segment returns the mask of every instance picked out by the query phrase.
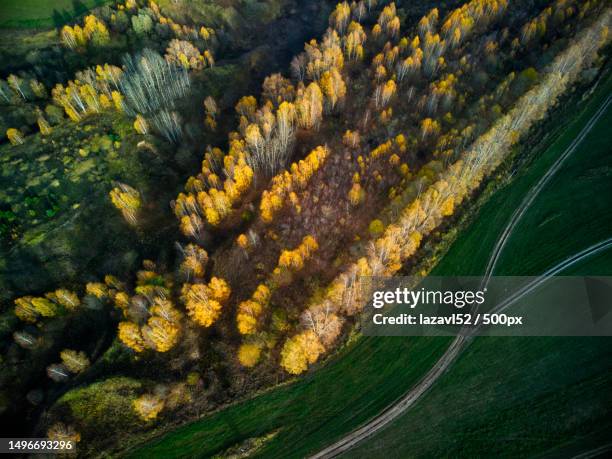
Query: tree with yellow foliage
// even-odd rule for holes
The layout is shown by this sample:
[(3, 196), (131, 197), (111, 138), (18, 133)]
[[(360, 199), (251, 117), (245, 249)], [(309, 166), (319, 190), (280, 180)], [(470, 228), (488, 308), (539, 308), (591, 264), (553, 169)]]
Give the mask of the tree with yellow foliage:
[(90, 282), (86, 284), (86, 293), (98, 299), (102, 300), (107, 298), (109, 293), (108, 286), (103, 283), (95, 282)]
[(32, 303), (32, 297), (25, 297), (19, 298), (14, 301), (15, 305), (15, 315), (22, 321), (31, 323), (35, 323), (39, 316), (38, 312)]
[(322, 118), (323, 108), (323, 98), (321, 90), (319, 86), (316, 82), (311, 82), (305, 90), (301, 91), (298, 91), (298, 96), (296, 102), (298, 124), (305, 129), (317, 128)]
[(329, 18), (329, 22), (330, 26), (335, 28), (340, 34), (343, 34), (349, 21), (351, 17), (351, 8), (348, 3), (349, 2), (344, 1), (337, 4), (335, 10), (331, 14)]
[(396, 92), (396, 83), (392, 80), (388, 80), (387, 82), (378, 86), (375, 91), (374, 97), (375, 103), (377, 108), (381, 108), (385, 106)]
[(342, 77), (336, 68), (334, 67), (322, 74), (320, 81), (321, 88), (325, 97), (325, 101), (327, 106), (330, 111), (334, 109), (336, 105), (339, 101), (343, 100), (346, 94), (346, 86)]
[(133, 126), (136, 131), (140, 134), (144, 135), (148, 133), (149, 129), (148, 124), (146, 120), (142, 115), (138, 114), (137, 113)]
[(312, 330), (306, 330), (287, 340), (284, 345), (281, 352), (281, 365), (288, 373), (295, 374), (300, 374), (307, 370), (309, 364), (316, 362), (320, 356), (325, 350), (317, 336)]
[(271, 293), (269, 288), (264, 284), (259, 284), (252, 296), (253, 301), (255, 301), (262, 305), (266, 306), (270, 299)]
[(124, 112), (124, 108), (123, 95), (118, 91), (115, 90), (111, 92), (111, 100), (112, 98), (114, 108), (119, 112)]
[(93, 45), (99, 46), (108, 44), (110, 40), (109, 32), (104, 22), (93, 14), (85, 17), (83, 30), (85, 37), (92, 42)]
[(207, 27), (202, 26), (200, 29), (199, 33), (202, 39), (206, 40), (204, 41), (209, 41), (215, 34), (215, 33), (214, 29)]
[(439, 122), (430, 118), (426, 118), (421, 121), (421, 135), (423, 140), (430, 135), (439, 133), (440, 127)]
[[(188, 236), (200, 239), (204, 227), (204, 223), (202, 219), (198, 214), (194, 213), (190, 213), (190, 214), (182, 216), (180, 220), (180, 229), (182, 233)], [(219, 223), (220, 221), (218, 214), (213, 215), (214, 209), (209, 209), (207, 215), (208, 220), (211, 224), (215, 225)]]
[(118, 292), (114, 295), (113, 299), (115, 306), (120, 309), (124, 311), (124, 315), (127, 315), (127, 308), (129, 307), (130, 303), (130, 299), (129, 295), (125, 292)]
[(238, 102), (235, 107), (235, 111), (240, 115), (245, 117), (249, 119), (254, 115), (257, 109), (257, 101), (254, 96), (243, 96)]
[(188, 244), (183, 250), (184, 257), (180, 267), (181, 272), (189, 279), (190, 277), (201, 278), (205, 275), (205, 269), (208, 262), (208, 254), (203, 248), (196, 244)]
[(386, 25), (386, 29), (385, 31), (389, 36), (393, 38), (397, 38), (399, 36), (400, 30), (400, 21), (399, 17), (395, 16), (394, 18), (389, 21)]
[[(155, 264), (149, 260), (143, 260), (143, 269), (137, 272), (137, 281), (133, 297), (123, 290), (126, 286), (112, 276), (106, 276), (105, 282), (114, 289), (109, 293), (117, 307), (122, 311), (124, 316), (127, 320), (120, 323), (118, 333), (119, 338), (124, 344), (137, 352), (143, 352), (146, 348), (161, 352), (166, 352), (173, 348), (178, 342), (181, 330), (181, 320), (183, 315), (174, 305), (170, 298), (170, 291), (171, 281), (158, 273)], [(145, 325), (139, 325), (146, 319)]]
[(64, 349), (66, 350), (61, 351), (60, 356), (62, 360), (62, 364), (72, 373), (80, 373), (90, 366), (90, 361), (85, 353), (81, 351), (80, 352), (68, 349)]
[(134, 410), (142, 420), (147, 422), (155, 420), (164, 407), (164, 400), (152, 394), (144, 394), (136, 399), (132, 402)]
[(96, 46), (102, 46), (110, 43), (110, 37), (108, 29), (105, 22), (92, 14), (85, 17), (83, 28), (77, 24), (73, 27), (67, 25), (63, 27), (60, 36), (62, 43), (66, 46), (73, 49), (85, 47), (90, 42)]
[(167, 61), (183, 67), (187, 70), (202, 70), (206, 65), (214, 63), (211, 56), (204, 56), (191, 42), (184, 40), (174, 39), (170, 41), (166, 51), (165, 58)]
[(58, 84), (52, 89), (52, 96), (55, 103), (62, 107), (71, 120), (78, 121), (84, 116), (93, 113), (98, 113), (104, 110), (113, 109), (122, 112), (124, 108), (122, 94), (118, 91), (119, 81), (123, 71), (118, 67), (108, 64), (104, 64), (77, 72), (75, 80), (69, 81), (66, 85)]
[(245, 134), (245, 140), (247, 145), (253, 150), (255, 154), (260, 154), (263, 152), (264, 144), (264, 139), (259, 128), (258, 124), (250, 124), (246, 127)]
[(6, 135), (9, 141), (12, 145), (20, 145), (24, 143), (24, 136), (22, 132), (18, 129), (16, 128), (10, 128), (6, 130)]
[(365, 199), (365, 192), (359, 183), (354, 183), (350, 191), (349, 192), (348, 197), (349, 201), (352, 206), (357, 206), (361, 204)]
[(112, 202), (122, 213), (123, 216), (128, 223), (135, 226), (137, 223), (138, 212), (141, 206), (141, 202), (140, 193), (135, 189), (123, 183), (119, 183), (109, 194)]
[(176, 322), (179, 321), (171, 321), (158, 315), (153, 315), (141, 329), (141, 333), (144, 341), (151, 344), (148, 345), (158, 352), (166, 352), (175, 346), (178, 340), (180, 329)]
[(37, 119), (37, 124), (39, 128), (41, 135), (45, 136), (51, 134), (52, 130), (52, 129), (49, 123), (45, 118), (45, 117), (41, 115)]
[(293, 271), (298, 271), (304, 268), (304, 261), (311, 257), (319, 248), (318, 244), (315, 238), (310, 235), (308, 235), (303, 238), (301, 243), (294, 250), (283, 250), (279, 257), (278, 266)]
[(347, 33), (343, 38), (343, 46), (346, 57), (350, 60), (361, 60), (364, 55), (364, 51), (363, 44), (365, 43), (367, 36), (360, 23), (352, 21), (349, 25)]
[[(251, 188), (253, 182), (254, 170), (247, 164), (245, 151), (235, 151), (236, 148), (242, 148), (242, 142), (233, 141), (230, 154), (223, 157), (224, 172), (228, 175), (223, 184), (223, 189), (219, 189), (220, 183), (217, 175), (210, 170), (210, 164), (218, 159), (207, 153), (202, 166), (203, 174), (197, 178), (189, 178), (188, 183), (189, 194), (180, 193), (174, 204), (175, 213), (181, 222), (181, 231), (188, 236), (199, 238), (202, 234), (205, 222), (214, 227), (220, 225), (226, 218), (232, 214), (233, 207)], [(209, 190), (204, 190), (205, 180), (210, 186)], [(236, 147), (236, 143), (241, 143), (240, 147)]]
[(282, 209), (286, 200), (292, 192), (304, 189), (311, 178), (318, 169), (322, 166), (329, 155), (329, 150), (323, 146), (318, 146), (307, 155), (305, 159), (292, 164), (290, 167), (291, 172), (285, 171), (272, 179), (272, 184), (270, 190), (265, 190), (262, 194), (262, 198), (260, 204), (260, 213), (262, 220), (266, 223), (272, 223), (274, 215)]
[(329, 348), (333, 344), (340, 334), (343, 322), (345, 322), (335, 310), (331, 302), (327, 301), (320, 305), (315, 305), (311, 306), (303, 312), (300, 319), (302, 324), (305, 328), (313, 331), (321, 343), (325, 348)]
[(77, 36), (74, 29), (70, 26), (66, 25), (62, 29), (60, 33), (60, 37), (63, 45), (69, 48), (73, 49), (80, 45), (77, 40)]
[(262, 306), (257, 302), (250, 300), (242, 301), (238, 306), (238, 310), (236, 318), (237, 326), (239, 333), (245, 335), (257, 332), (258, 324), (258, 320), (263, 311)]
[(58, 441), (71, 442), (75, 444), (81, 441), (81, 437), (80, 433), (76, 431), (74, 427), (70, 425), (67, 425), (61, 422), (57, 422), (50, 427), (47, 432), (47, 439), (54, 441)]
[(81, 303), (78, 295), (74, 292), (64, 289), (59, 289), (55, 291), (46, 295), (49, 299), (60, 305), (67, 310), (74, 310), (78, 308)]
[(120, 340), (128, 347), (137, 352), (142, 352), (145, 348), (145, 342), (141, 334), (140, 329), (137, 324), (130, 322), (125, 321), (119, 323), (118, 328), (118, 336)]
[(213, 276), (208, 285), (202, 284), (184, 284), (182, 297), (189, 315), (197, 324), (205, 327), (209, 327), (219, 318), (222, 308), (226, 305), (231, 293), (231, 289), (225, 280)]
[(414, 44), (416, 41), (416, 48), (413, 49), (412, 55), (407, 57), (399, 62), (396, 67), (396, 74), (399, 83), (407, 76), (412, 77), (416, 75), (420, 69), (422, 64), (423, 52), (418, 46), (418, 37), (415, 37)]
[(279, 106), (284, 102), (293, 102), (296, 94), (295, 89), (289, 80), (278, 73), (276, 73), (266, 77), (262, 87), (262, 95), (264, 99), (272, 102), (275, 107)]
[(262, 345), (258, 343), (244, 343), (239, 347), (238, 354), (238, 359), (241, 365), (250, 368), (254, 366), (259, 362), (261, 354)]
[(271, 293), (269, 288), (264, 284), (260, 284), (255, 291), (249, 300), (244, 301), (239, 304), (236, 319), (238, 331), (244, 335), (257, 333), (258, 329), (258, 323), (269, 303)]
[(46, 317), (53, 317), (57, 315), (59, 311), (57, 304), (53, 302), (46, 298), (36, 297), (31, 300), (32, 304), (36, 310), (41, 316)]
[(384, 7), (378, 18), (377, 22), (382, 28), (386, 28), (391, 21), (395, 18), (397, 13), (395, 3), (391, 2), (390, 4)]

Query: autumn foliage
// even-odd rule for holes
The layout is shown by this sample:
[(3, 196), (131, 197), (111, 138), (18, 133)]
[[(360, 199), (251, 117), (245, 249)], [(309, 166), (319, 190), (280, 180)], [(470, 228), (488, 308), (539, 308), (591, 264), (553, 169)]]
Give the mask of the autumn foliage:
[(182, 298), (189, 315), (194, 322), (203, 327), (210, 327), (219, 317), (223, 307), (228, 301), (231, 291), (229, 285), (222, 279), (213, 277), (208, 284), (184, 284), (182, 291)]
[[(105, 64), (86, 69), (51, 91), (53, 101), (74, 122), (109, 110), (129, 123), (140, 141), (155, 142), (159, 133), (182, 152), (194, 129), (201, 138), (217, 140), (229, 124), (224, 116), (234, 104), (234, 128), (223, 143), (201, 149), (201, 164), (171, 203), (178, 231), (171, 250), (159, 250), (160, 264), (145, 260), (142, 269), (120, 280), (110, 275), (87, 283), (81, 291), (62, 289), (16, 299), (14, 312), (25, 328), (12, 334), (20, 353), (38, 348), (45, 342), (36, 331), (88, 309), (109, 310), (124, 354), (142, 362), (164, 361), (164, 380), (189, 374), (188, 378), (129, 399), (134, 414), (149, 424), (168, 411), (189, 403), (193, 393), (213, 394), (216, 386), (234, 392), (305, 372), (351, 332), (374, 287), (363, 279), (398, 275), (438, 236), (508, 156), (516, 144), (593, 62), (607, 39), (610, 12), (588, 2), (557, 0), (516, 13), (505, 0), (471, 0), (452, 10), (434, 8), (411, 25), (405, 10), (391, 2), (339, 2), (333, 10), (326, 33), (308, 42), (291, 63), (290, 72), (271, 74), (264, 80), (260, 97), (221, 94), (190, 101), (191, 84), (216, 69), (200, 71), (214, 65), (215, 32), (206, 26), (184, 25), (164, 16), (157, 4), (130, 1), (111, 7), (111, 20), (87, 16), (82, 24), (62, 28), (62, 43), (80, 53), (93, 46), (108, 45), (116, 36), (120, 22), (140, 36), (163, 35), (164, 57), (151, 50), (127, 57), (121, 67)], [(108, 197), (128, 223), (144, 233), (147, 213), (155, 202), (127, 184), (115, 183)], [(59, 384), (87, 371), (96, 355), (65, 348), (47, 369), (47, 375)], [(23, 102), (46, 89), (14, 75), (1, 88), (9, 88), (11, 100)], [(171, 94), (193, 105), (199, 117), (182, 136), (184, 123), (174, 103), (164, 104)], [(47, 142), (55, 132), (42, 110), (33, 119)], [(24, 142), (24, 133), (12, 127), (6, 135), (14, 146)], [(70, 426), (55, 426), (56, 436), (79, 436)], [(578, 32), (571, 21), (587, 25)]]

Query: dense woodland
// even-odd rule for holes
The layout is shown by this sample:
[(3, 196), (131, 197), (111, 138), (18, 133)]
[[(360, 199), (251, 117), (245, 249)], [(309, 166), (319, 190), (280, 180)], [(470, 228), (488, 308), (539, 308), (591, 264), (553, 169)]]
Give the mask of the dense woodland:
[[(82, 442), (83, 451), (118, 448), (118, 437), (192, 419), (236, 399), (308, 371), (354, 334), (368, 294), (361, 277), (393, 275), (416, 264), (420, 248), (453, 222), (454, 217), (569, 88), (595, 71), (605, 57), (611, 13), (606, 1), (476, 0), (444, 3), (416, 18), (407, 5), (374, 0), (333, 4), (326, 31), (307, 42), (286, 68), (266, 76), (256, 95), (242, 94), (230, 110), (225, 96), (202, 91), (203, 76), (240, 46), (228, 26), (170, 5), (132, 0), (96, 11), (58, 31), (63, 51), (84, 65), (67, 78), (45, 83), (28, 71), (17, 71), (0, 80), (0, 100), (20, 108), (7, 132), (5, 150), (23, 148), (32, 142), (56, 142), (54, 131), (106, 119), (121, 133), (113, 140), (98, 140), (102, 154), (134, 155), (120, 143), (129, 137), (136, 148), (158, 159), (151, 164), (172, 169), (184, 181), (170, 199), (153, 184), (113, 181), (104, 192), (114, 219), (139, 238), (155, 235), (155, 249), (138, 258), (139, 268), (130, 273), (109, 271), (106, 276), (19, 295), (7, 304), (1, 362), (3, 415), (25, 410), (31, 432)], [(5, 218), (2, 237), (9, 242), (20, 230)], [(177, 160), (178, 151), (186, 155), (193, 150), (200, 164)]]

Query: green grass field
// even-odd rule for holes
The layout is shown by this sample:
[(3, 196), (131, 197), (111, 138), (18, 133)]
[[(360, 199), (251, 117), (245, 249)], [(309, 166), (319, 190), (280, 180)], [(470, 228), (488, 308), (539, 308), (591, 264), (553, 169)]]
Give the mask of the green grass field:
[[(349, 457), (429, 457), (452, 456), (475, 457), (495, 455), (503, 456), (572, 455), (607, 443), (612, 426), (612, 416), (608, 408), (612, 405), (612, 351), (610, 338), (478, 338), (420, 402), (386, 429), (344, 456)], [(612, 235), (612, 158), (609, 150), (612, 110), (608, 110), (579, 147), (535, 200), (509, 240), (498, 265), (497, 274), (514, 275), (537, 274), (573, 254)], [(514, 208), (527, 188), (574, 137), (592, 111), (590, 105), (575, 123), (561, 127), (565, 133), (544, 152), (525, 175), (497, 194), (482, 208), (477, 220), (467, 234), (456, 243), (440, 266), (443, 270), (447, 260), (457, 260), (458, 269), (478, 269), (473, 262), (462, 260), (470, 254), (491, 250), (490, 235), (503, 219), (507, 207)], [(563, 275), (612, 275), (612, 249), (568, 269)], [(603, 95), (610, 92), (610, 80), (598, 93)]]
[[(376, 414), (411, 387), (432, 365), (451, 341), (447, 338), (362, 338), (342, 351), (321, 368), (294, 383), (268, 392), (245, 402), (239, 403), (194, 423), (184, 426), (133, 452), (133, 457), (209, 457), (250, 438), (261, 437), (278, 430), (278, 434), (257, 451), (256, 457), (303, 457), (334, 441)], [(530, 390), (518, 387), (522, 378), (537, 379), (539, 390), (562, 383), (563, 368), (580, 364), (576, 357), (583, 354), (593, 365), (584, 367), (584, 378), (589, 378), (598, 370), (595, 359), (606, 351), (600, 340), (544, 340), (505, 341), (500, 339), (477, 342), (469, 348), (461, 362), (484, 346), (484, 354), (474, 360), (460, 376), (471, 370), (477, 379), (481, 373), (487, 377), (475, 380), (474, 398), (485, 392), (486, 408), (494, 399), (511, 400)], [(473, 224), (462, 234), (436, 268), (434, 274), (482, 274), (496, 237), (526, 192), (574, 137), (612, 88), (612, 81), (609, 77), (587, 104), (567, 106), (551, 124), (561, 136), (551, 145), (554, 135), (544, 141), (536, 161), (519, 177), (497, 193), (481, 209)], [(583, 248), (601, 238), (602, 229), (611, 227), (611, 212), (605, 210), (605, 194), (596, 205), (590, 192), (604, 194), (611, 180), (598, 180), (581, 194), (573, 193), (576, 198), (588, 195), (592, 207), (600, 212), (596, 217), (577, 214), (575, 219), (563, 217), (567, 234), (561, 229), (554, 234), (558, 241), (546, 236), (548, 213), (564, 212), (565, 206), (574, 209), (566, 194), (550, 201), (559, 207), (546, 210), (538, 199), (537, 207), (539, 227), (529, 220), (531, 226), (516, 231), (532, 231), (512, 240), (499, 267), (499, 272), (529, 274), (540, 272), (556, 260), (572, 254), (575, 247)], [(602, 168), (605, 162), (600, 148), (595, 156), (591, 145), (599, 145), (597, 136), (609, 141), (599, 130), (602, 122), (561, 172), (577, 188), (580, 184), (573, 175), (567, 175), (575, 161), (583, 164), (582, 174), (591, 167)], [(428, 432), (432, 440), (438, 438), (426, 411), (414, 417), (408, 427), (416, 425)], [(520, 393), (513, 394), (512, 386), (504, 386), (503, 392), (496, 384), (503, 380), (499, 372), (514, 345), (518, 351), (508, 361), (508, 382), (517, 386)], [(526, 370), (542, 367), (545, 372), (550, 359), (551, 381), (541, 373), (520, 373), (522, 357), (532, 363)], [(452, 424), (444, 434), (448, 437), (447, 445), (454, 445), (460, 453), (461, 442), (453, 443), (453, 433), (463, 426)], [(513, 429), (492, 411), (489, 417), (482, 415), (483, 421), (498, 423), (510, 433)], [(444, 419), (446, 406), (436, 398), (429, 409)], [(522, 259), (514, 258), (513, 254), (522, 243), (531, 245)], [(451, 390), (462, 392), (461, 378), (457, 377), (447, 385)], [(552, 391), (551, 396), (561, 404), (570, 393)], [(393, 455), (398, 442), (388, 449), (374, 451), (379, 455)], [(571, 355), (552, 353), (560, 341), (565, 343), (563, 349)], [(401, 445), (403, 421), (394, 432)], [(593, 229), (580, 232), (579, 228), (586, 220)], [(589, 379), (589, 390), (596, 388), (597, 377)], [(416, 450), (403, 449), (403, 455), (416, 455)], [(579, 372), (566, 380), (567, 384), (579, 377)], [(470, 416), (470, 407), (465, 407), (464, 416)], [(600, 262), (600, 267), (610, 266), (607, 261)], [(512, 418), (511, 413), (505, 412), (499, 415)], [(496, 367), (489, 369), (493, 362), (500, 362)], [(473, 417), (479, 423), (480, 414)], [(366, 443), (366, 448), (376, 443)], [(564, 124), (563, 119), (573, 120)]]
[[(349, 458), (462, 457), (540, 457), (571, 457), (609, 443), (612, 420), (609, 408), (612, 404), (612, 351), (610, 337), (575, 338), (543, 337), (521, 338), (485, 337), (476, 339), (455, 364), (413, 408), (383, 431), (343, 456)], [(612, 249), (567, 270), (566, 275), (600, 274), (612, 275)]]
[(0, 28), (45, 28), (58, 27), (87, 12), (89, 9), (114, 2), (111, 0), (0, 0)]

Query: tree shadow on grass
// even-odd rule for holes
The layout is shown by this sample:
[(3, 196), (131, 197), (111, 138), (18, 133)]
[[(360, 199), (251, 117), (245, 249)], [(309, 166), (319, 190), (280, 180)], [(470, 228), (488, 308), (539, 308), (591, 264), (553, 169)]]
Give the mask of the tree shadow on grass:
[(71, 18), (71, 16), (69, 12), (65, 10), (59, 11), (61, 10), (54, 9), (53, 12), (52, 17), (52, 21), (55, 27), (57, 28), (61, 27), (67, 23)]
[(52, 19), (53, 25), (57, 28), (62, 27), (71, 21), (76, 17), (82, 16), (93, 8), (96, 8), (104, 5), (109, 2), (102, 0), (96, 0), (92, 2), (91, 6), (87, 6), (83, 1), (77, 0), (72, 0), (72, 9), (65, 9), (61, 10), (55, 9), (53, 10)]

